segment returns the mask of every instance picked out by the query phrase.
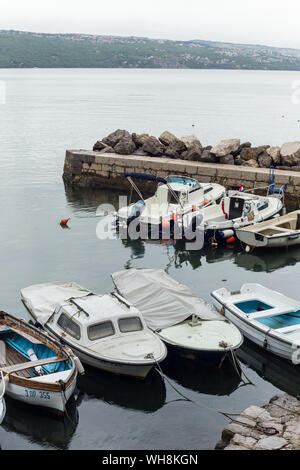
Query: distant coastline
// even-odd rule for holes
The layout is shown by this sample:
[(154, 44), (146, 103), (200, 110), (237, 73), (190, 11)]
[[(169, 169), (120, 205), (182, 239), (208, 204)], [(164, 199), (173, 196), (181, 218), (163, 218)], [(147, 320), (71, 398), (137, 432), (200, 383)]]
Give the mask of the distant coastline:
[(300, 49), (295, 49), (255, 45), (225, 43), (201, 40), (179, 41), (163, 39), (152, 39), (140, 37), (130, 37), (78, 34), (54, 34), (29, 32), (9, 30), (0, 30), (0, 68), (109, 68), (200, 69), (257, 70), (275, 70), (296, 71), (300, 70)]

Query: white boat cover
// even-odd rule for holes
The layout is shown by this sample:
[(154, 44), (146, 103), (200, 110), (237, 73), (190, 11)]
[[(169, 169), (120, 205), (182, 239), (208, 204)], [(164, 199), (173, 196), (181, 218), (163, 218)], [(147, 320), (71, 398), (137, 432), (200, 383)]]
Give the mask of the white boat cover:
[(120, 294), (137, 308), (141, 313), (149, 328), (153, 330), (162, 329), (172, 326), (181, 322), (193, 314), (195, 314), (204, 320), (224, 320), (224, 317), (215, 310), (215, 308), (196, 295), (186, 286), (173, 279), (164, 271), (160, 269), (131, 269), (123, 271), (112, 273), (112, 278)]
[(34, 317), (43, 325), (53, 313), (57, 305), (71, 298), (82, 297), (90, 293), (90, 291), (73, 282), (62, 282), (58, 281), (56, 282), (44, 283), (31, 286), (21, 289), (21, 297), (27, 307)]

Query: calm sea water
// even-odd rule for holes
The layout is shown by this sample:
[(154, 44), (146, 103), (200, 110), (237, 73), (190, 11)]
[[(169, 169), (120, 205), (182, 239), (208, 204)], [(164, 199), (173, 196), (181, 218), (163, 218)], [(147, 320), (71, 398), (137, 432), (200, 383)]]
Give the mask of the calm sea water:
[[(113, 289), (109, 273), (128, 267), (166, 268), (172, 277), (189, 285), (198, 294), (209, 301), (212, 290), (223, 285), (236, 290), (243, 282), (258, 282), (299, 298), (300, 249), (271, 253), (246, 254), (236, 249), (205, 249), (199, 252), (187, 252), (169, 245), (115, 240), (100, 241), (96, 236), (96, 208), (102, 202), (114, 202), (117, 194), (109, 191), (78, 192), (65, 189), (61, 178), (66, 148), (91, 148), (94, 142), (117, 128), (158, 135), (166, 129), (178, 135), (196, 134), (204, 145), (217, 143), (221, 138), (238, 137), (243, 141), (250, 140), (255, 145), (268, 143), (274, 145), (300, 138), (300, 106), (292, 103), (292, 84), (300, 78), (299, 74), (290, 72), (159, 70), (37, 70), (0, 70), (0, 79), (6, 84), (6, 103), (0, 105), (0, 249), (1, 263), (0, 278), (1, 308), (13, 314), (29, 318), (20, 301), (19, 289), (31, 284), (55, 280), (73, 280), (99, 293)], [(246, 344), (239, 354), (247, 375), (255, 385), (244, 386), (231, 368), (218, 371), (209, 371), (190, 361), (172, 357), (162, 366), (165, 373), (180, 392), (197, 402), (199, 406), (178, 399), (177, 392), (154, 371), (144, 383), (120, 378), (89, 369), (79, 381), (76, 396), (70, 404), (69, 418), (60, 420), (7, 399), (8, 412), (0, 430), (0, 443), (4, 449), (205, 449), (214, 447), (227, 420), (210, 409), (239, 412), (251, 404), (263, 404), (281, 390), (300, 395), (300, 374), (298, 370)], [(70, 230), (62, 230), (57, 222), (71, 216)]]

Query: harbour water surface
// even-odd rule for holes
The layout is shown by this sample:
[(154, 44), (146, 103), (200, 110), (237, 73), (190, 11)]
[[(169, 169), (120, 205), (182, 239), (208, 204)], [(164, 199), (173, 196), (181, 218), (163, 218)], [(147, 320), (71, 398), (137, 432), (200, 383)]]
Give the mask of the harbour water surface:
[[(99, 240), (96, 235), (96, 209), (101, 202), (117, 202), (117, 193), (110, 191), (77, 192), (63, 187), (62, 176), (65, 148), (92, 148), (94, 142), (117, 128), (158, 135), (165, 130), (181, 135), (196, 134), (204, 145), (217, 143), (221, 138), (239, 137), (243, 141), (250, 140), (255, 145), (268, 143), (274, 145), (299, 138), (300, 105), (292, 104), (292, 83), (300, 77), (294, 72), (273, 72), (165, 70), (0, 70), (0, 79), (6, 83), (6, 103), (0, 106), (0, 252), (1, 266), (0, 275), (1, 309), (28, 319), (28, 315), (20, 301), (19, 289), (32, 284), (56, 280), (73, 280), (99, 293), (113, 289), (110, 273), (128, 267), (163, 268), (176, 279), (188, 285), (203, 298), (210, 301), (210, 292), (222, 285), (235, 290), (244, 282), (258, 282), (299, 299), (300, 248), (287, 251), (247, 254), (238, 249), (206, 248), (199, 252), (187, 252), (181, 247), (168, 244), (145, 243), (140, 241)], [(227, 420), (215, 411), (239, 412), (251, 404), (261, 405), (282, 390), (297, 396), (300, 392), (300, 370), (245, 343), (240, 354), (246, 374), (255, 385), (243, 385), (232, 368), (210, 371), (193, 362), (172, 356), (161, 366), (174, 387), (199, 405), (182, 400), (172, 386), (153, 371), (144, 383), (117, 377), (88, 368), (85, 376), (80, 377), (76, 394), (69, 407), (68, 418), (61, 420), (7, 399), (7, 415), (0, 429), (0, 442), (3, 449), (206, 449), (214, 447)], [(69, 230), (60, 228), (58, 221), (70, 216)]]

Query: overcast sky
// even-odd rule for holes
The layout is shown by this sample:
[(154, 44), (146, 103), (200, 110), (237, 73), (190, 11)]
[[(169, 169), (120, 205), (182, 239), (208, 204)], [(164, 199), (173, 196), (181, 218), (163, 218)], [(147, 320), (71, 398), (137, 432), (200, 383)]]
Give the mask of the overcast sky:
[(0, 29), (13, 29), (43, 32), (74, 32), (125, 36), (129, 35), (186, 40), (191, 39), (201, 39), (270, 45), (300, 48), (299, 20), (300, 16), (300, 0), (294, 0), (135, 0), (0, 0)]

